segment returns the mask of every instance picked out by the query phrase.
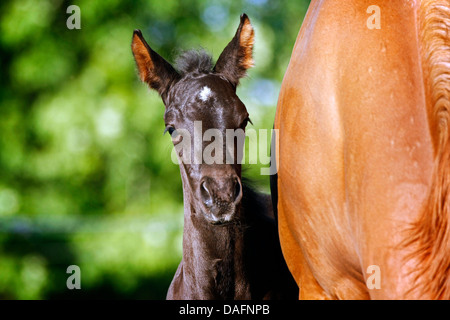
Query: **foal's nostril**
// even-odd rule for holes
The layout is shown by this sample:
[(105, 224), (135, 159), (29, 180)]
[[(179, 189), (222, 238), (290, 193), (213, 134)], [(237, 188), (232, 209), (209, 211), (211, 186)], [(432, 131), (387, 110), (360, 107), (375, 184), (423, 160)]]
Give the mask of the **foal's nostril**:
[(204, 180), (201, 184), (200, 189), (201, 194), (203, 202), (204, 202), (205, 206), (210, 207), (212, 206), (213, 202), (212, 197), (208, 188), (205, 181)]

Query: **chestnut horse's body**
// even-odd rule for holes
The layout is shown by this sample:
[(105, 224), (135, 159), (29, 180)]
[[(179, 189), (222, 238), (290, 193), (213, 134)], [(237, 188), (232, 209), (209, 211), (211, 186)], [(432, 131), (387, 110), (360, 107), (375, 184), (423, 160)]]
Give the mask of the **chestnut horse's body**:
[[(448, 0), (411, 1), (325, 1), (313, 0), (298, 36), (279, 97), (275, 125), (279, 135), (279, 150), (277, 154), (278, 178), (278, 217), (282, 249), (289, 267), (300, 288), (300, 298), (310, 299), (421, 298), (450, 298), (450, 195), (449, 93), (450, 89), (450, 5)], [(380, 7), (381, 29), (370, 29), (367, 22), (372, 13), (366, 9), (374, 4)], [(380, 282), (376, 287), (366, 285), (377, 271)]]

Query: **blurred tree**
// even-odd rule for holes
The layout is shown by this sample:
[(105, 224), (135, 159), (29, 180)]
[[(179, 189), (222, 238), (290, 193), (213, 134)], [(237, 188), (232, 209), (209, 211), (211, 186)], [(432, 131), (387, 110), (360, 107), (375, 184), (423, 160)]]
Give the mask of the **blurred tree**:
[[(72, 2), (60, 0), (7, 0), (0, 3), (0, 298), (22, 299), (99, 297), (124, 298), (163, 298), (180, 257), (183, 209), (181, 183), (178, 167), (169, 160), (172, 147), (169, 137), (162, 137), (164, 109), (159, 97), (138, 81), (130, 48), (132, 30), (140, 28), (156, 51), (171, 62), (179, 50), (202, 46), (212, 53), (215, 59), (233, 36), (242, 11), (248, 14), (256, 30), (255, 58), (256, 64), (238, 90), (238, 94), (246, 105), (256, 128), (271, 129), (279, 89), (295, 40), (309, 1), (244, 0), (231, 2), (223, 0), (187, 1), (150, 0), (144, 1), (95, 1), (83, 0)], [(73, 264), (81, 266), (82, 290), (67, 290), (66, 285), (66, 268)], [(68, 30), (66, 9), (73, 3), (81, 8), (81, 29)], [(249, 166), (248, 174), (260, 183), (262, 189), (268, 190), (268, 177), (259, 176), (260, 165)]]

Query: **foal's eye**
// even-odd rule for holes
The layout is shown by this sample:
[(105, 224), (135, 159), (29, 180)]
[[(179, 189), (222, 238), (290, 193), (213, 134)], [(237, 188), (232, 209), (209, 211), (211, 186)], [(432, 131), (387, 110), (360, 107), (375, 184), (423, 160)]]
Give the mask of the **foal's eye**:
[(164, 133), (164, 135), (167, 131), (172, 137), (172, 135), (175, 130), (175, 128), (170, 126), (169, 126), (165, 128)]

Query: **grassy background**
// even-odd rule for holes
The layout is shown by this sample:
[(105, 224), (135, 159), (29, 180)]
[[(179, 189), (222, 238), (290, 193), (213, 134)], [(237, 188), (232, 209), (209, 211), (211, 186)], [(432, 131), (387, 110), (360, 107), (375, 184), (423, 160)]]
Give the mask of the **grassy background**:
[[(299, 29), (309, 1), (240, 0), (231, 2), (223, 0), (185, 1), (166, 0), (122, 1), (2, 0), (0, 6), (0, 299), (102, 298), (163, 299), (181, 256), (183, 214), (181, 180), (178, 167), (169, 160), (172, 146), (169, 136), (162, 136), (164, 107), (158, 95), (139, 82), (130, 48), (133, 29), (140, 29), (153, 49), (171, 62), (181, 49), (205, 47), (216, 59), (235, 33), (241, 12), (248, 13), (256, 33), (254, 56), (256, 64), (238, 89), (238, 94), (247, 107), (255, 128), (271, 129), (280, 85)], [(68, 290), (66, 286), (66, 268), (74, 264), (81, 268), (81, 290)], [(69, 30), (66, 26), (67, 6), (77, 4), (81, 10), (81, 30)], [(268, 191), (268, 177), (259, 175), (259, 165), (251, 165), (247, 172), (263, 190)]]

